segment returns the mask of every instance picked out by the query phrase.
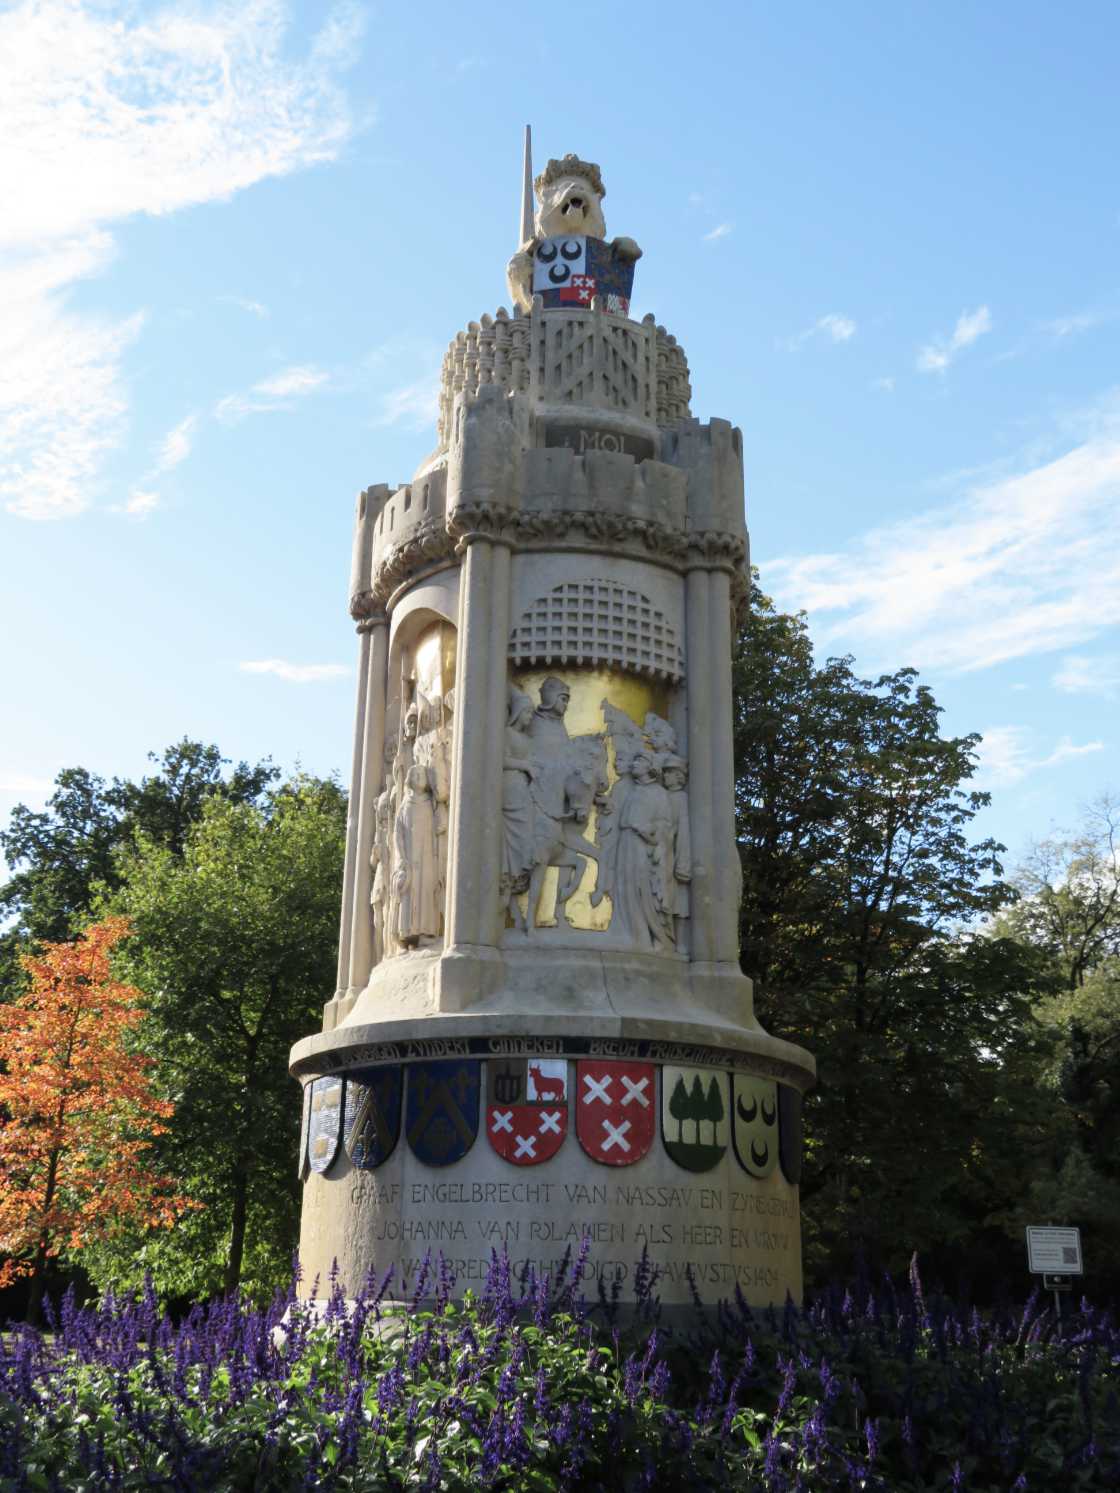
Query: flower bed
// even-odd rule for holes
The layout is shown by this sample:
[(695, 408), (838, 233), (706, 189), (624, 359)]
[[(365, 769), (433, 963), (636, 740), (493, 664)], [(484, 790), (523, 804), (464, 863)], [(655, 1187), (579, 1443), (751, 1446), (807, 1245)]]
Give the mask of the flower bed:
[(387, 1282), (372, 1283), (355, 1305), (334, 1292), (325, 1317), (317, 1320), (289, 1294), (262, 1311), (232, 1300), (197, 1309), (177, 1325), (161, 1313), (152, 1293), (83, 1310), (65, 1300), (49, 1337), (14, 1328), (0, 1356), (0, 1490), (292, 1490), (301, 1489), (738, 1489), (772, 1493), (842, 1489), (1047, 1493), (1120, 1487), (1120, 1334), (1111, 1316), (1082, 1303), (1058, 1325), (1035, 1297), (1021, 1313), (987, 1315), (923, 1293), (916, 1272), (904, 1290), (890, 1283), (827, 1292), (802, 1311), (752, 1314), (741, 1301), (698, 1316), (692, 1331), (660, 1329), (654, 1275), (644, 1260), (637, 1270), (637, 1300), (624, 1328), (617, 1296), (582, 1302), (586, 1250), (561, 1279), (512, 1280), (508, 1259), (496, 1257), (483, 1294), (457, 1305), (446, 1266), (426, 1267), (410, 1310), (382, 1309)]

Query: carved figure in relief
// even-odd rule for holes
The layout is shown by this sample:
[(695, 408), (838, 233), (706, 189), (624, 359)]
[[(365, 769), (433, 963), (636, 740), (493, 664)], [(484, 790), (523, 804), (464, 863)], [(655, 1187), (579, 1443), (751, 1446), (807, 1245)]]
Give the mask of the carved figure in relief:
[[(598, 857), (596, 846), (583, 834), (593, 807), (604, 804), (608, 782), (605, 740), (600, 734), (570, 738), (564, 719), (572, 693), (566, 681), (551, 675), (540, 684), (540, 702), (534, 710), (526, 697), (513, 690), (508, 720), (503, 799), (505, 833), (502, 896), (518, 929), (524, 924), (514, 900), (524, 888), (527, 869), (528, 913), (524, 931), (532, 932), (545, 875), (550, 866), (559, 868), (556, 903), (557, 921), (568, 924), (564, 905), (579, 885), (588, 857)], [(531, 804), (527, 862), (523, 870), (520, 862), (526, 850), (524, 802), (526, 791)]]
[(668, 794), (671, 809), (673, 852), (673, 877), (674, 881), (673, 908), (674, 935), (678, 950), (684, 952), (689, 908), (689, 885), (691, 878), (691, 846), (687, 794), (688, 765), (684, 759), (675, 755), (668, 755), (661, 765), (661, 780)]
[(374, 932), (374, 964), (387, 956), (389, 940), (388, 914), (390, 885), (392, 874), (392, 793), (388, 785), (376, 799), (374, 837), (370, 860), (372, 871), (371, 903)]
[(616, 863), (612, 896), (613, 916), (639, 949), (664, 952), (674, 941), (675, 882), (673, 876), (673, 813), (669, 794), (659, 780), (651, 751), (643, 749), (633, 757), (630, 772), (632, 784), (618, 822)]
[(661, 768), (668, 757), (676, 752), (676, 734), (669, 722), (650, 710), (645, 716), (642, 731), (653, 753), (656, 767)]
[(450, 689), (445, 697), (435, 695), (421, 710), (422, 730), (415, 740), (414, 760), (426, 769), (434, 806), (434, 822), (439, 903), (442, 908), (446, 883), (449, 818), (449, 803), (452, 761), (452, 729), (451, 718), (455, 692)]
[(436, 937), (440, 933), (434, 815), (434, 807), (426, 768), (416, 763), (409, 768), (405, 779), (403, 800), (398, 808), (393, 828), (394, 859), (393, 868), (393, 884), (397, 907), (396, 933), (400, 943), (406, 947), (413, 947), (424, 937)]
[[(533, 226), (535, 234), (520, 246), (507, 267), (507, 284), (517, 309), (526, 314), (532, 306), (532, 278), (534, 253), (542, 240), (562, 236), (582, 236), (605, 240), (606, 228), (601, 205), (605, 191), (599, 167), (570, 153), (559, 160), (551, 159), (534, 183), (537, 205)], [(616, 258), (629, 262), (638, 260), (643, 253), (633, 239), (617, 236), (610, 245)]]
[(530, 696), (511, 688), (507, 718), (503, 772), (503, 842), (501, 896), (516, 929), (526, 931), (518, 899), (528, 888), (533, 862), (533, 833), (535, 812), (530, 786), (536, 770), (532, 757), (533, 742), (529, 732), (535, 712)]

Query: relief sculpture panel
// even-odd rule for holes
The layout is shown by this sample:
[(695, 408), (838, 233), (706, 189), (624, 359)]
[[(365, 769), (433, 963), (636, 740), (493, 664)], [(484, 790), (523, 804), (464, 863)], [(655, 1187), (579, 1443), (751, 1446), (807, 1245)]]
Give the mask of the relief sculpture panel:
[(397, 727), (387, 733), (382, 791), (377, 800), (370, 860), (372, 869), (371, 906), (376, 960), (438, 940), (443, 931), (447, 868), (454, 714), (455, 629), (448, 623), (435, 623), (401, 651)]
[(612, 940), (645, 952), (686, 954), (691, 851), (687, 803), (687, 761), (678, 750), (674, 727), (652, 705), (667, 709), (666, 693), (639, 681), (591, 670), (564, 675), (520, 675), (510, 688), (503, 779), (503, 871), (501, 895), (511, 929), (531, 937), (539, 927), (563, 927), (612, 933)]

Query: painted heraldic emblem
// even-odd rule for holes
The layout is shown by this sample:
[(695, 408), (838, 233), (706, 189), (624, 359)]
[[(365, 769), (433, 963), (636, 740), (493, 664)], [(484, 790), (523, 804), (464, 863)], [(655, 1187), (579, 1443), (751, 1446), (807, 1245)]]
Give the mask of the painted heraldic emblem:
[(656, 1107), (656, 1070), (652, 1063), (609, 1060), (585, 1059), (577, 1062), (576, 1131), (580, 1145), (594, 1160), (608, 1165), (623, 1166), (634, 1163), (647, 1154), (654, 1138)]
[(382, 1164), (394, 1150), (399, 1136), (402, 1092), (402, 1068), (398, 1065), (361, 1069), (347, 1074), (344, 1113), (344, 1144), (346, 1153), (355, 1168), (370, 1171)]
[(779, 1154), (782, 1171), (790, 1184), (799, 1185), (802, 1171), (803, 1144), (802, 1093), (791, 1085), (778, 1084), (779, 1131)]
[(743, 1169), (759, 1180), (769, 1177), (778, 1163), (778, 1106), (777, 1085), (775, 1080), (736, 1074), (732, 1078), (733, 1098), (733, 1115), (732, 1136), (735, 1153)]
[(526, 1059), (489, 1059), (487, 1065), (487, 1089), (486, 1131), (493, 1149), (507, 1161), (520, 1166), (534, 1165), (549, 1159), (558, 1152), (567, 1133), (568, 1122), (567, 1061), (562, 1059), (530, 1058)]
[(481, 1060), (467, 1058), (415, 1063), (408, 1067), (405, 1121), (408, 1142), (418, 1159), (431, 1166), (447, 1166), (460, 1160), (472, 1146), (478, 1132), (481, 1068)]
[(534, 256), (532, 289), (534, 295), (541, 294), (545, 308), (561, 307), (590, 308), (592, 296), (598, 296), (603, 309), (618, 315), (628, 316), (634, 276), (634, 262), (619, 259), (606, 241), (582, 235), (546, 238), (539, 243)]
[(664, 1065), (662, 1069), (662, 1133), (665, 1150), (673, 1160), (686, 1169), (695, 1172), (704, 1172), (716, 1166), (728, 1148), (728, 1078), (726, 1073), (705, 1069)]
[(310, 1114), (308, 1137), (308, 1146), (311, 1171), (321, 1173), (328, 1170), (336, 1158), (340, 1138), (344, 1080), (339, 1074), (313, 1080), (311, 1087)]

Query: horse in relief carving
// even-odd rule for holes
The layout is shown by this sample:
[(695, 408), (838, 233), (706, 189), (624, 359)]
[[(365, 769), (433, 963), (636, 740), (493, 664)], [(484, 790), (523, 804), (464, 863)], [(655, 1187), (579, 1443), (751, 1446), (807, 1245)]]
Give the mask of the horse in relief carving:
[(587, 857), (598, 860), (599, 851), (582, 833), (593, 807), (603, 807), (609, 783), (605, 738), (595, 735), (573, 738), (552, 756), (539, 761), (530, 789), (534, 808), (532, 860), (528, 891), (527, 932), (536, 926), (537, 907), (546, 871), (553, 866), (559, 868), (556, 902), (557, 922), (572, 927), (566, 913), (566, 903), (582, 880)]

